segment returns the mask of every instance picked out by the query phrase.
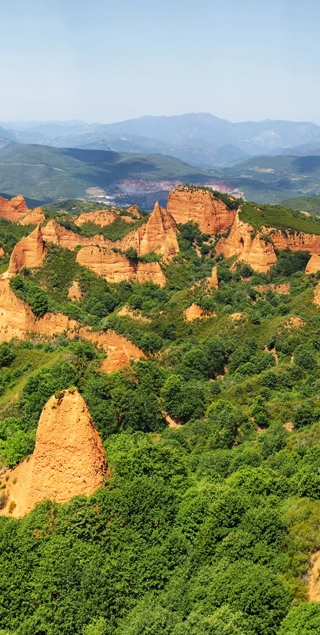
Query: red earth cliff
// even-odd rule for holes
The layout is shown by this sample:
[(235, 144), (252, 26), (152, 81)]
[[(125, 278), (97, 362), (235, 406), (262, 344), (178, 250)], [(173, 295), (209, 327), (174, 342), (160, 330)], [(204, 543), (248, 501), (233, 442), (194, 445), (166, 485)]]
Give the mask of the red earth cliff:
[(116, 242), (115, 245), (124, 251), (129, 248), (135, 248), (139, 257), (150, 252), (154, 252), (163, 256), (163, 260), (166, 262), (170, 261), (179, 251), (179, 247), (177, 239), (177, 227), (174, 218), (163, 208), (157, 202), (147, 221), (137, 229), (129, 233), (122, 239)]
[(144, 263), (130, 260), (122, 254), (103, 247), (95, 246), (88, 246), (79, 250), (77, 254), (76, 259), (79, 264), (88, 268), (98, 275), (102, 276), (109, 282), (118, 283), (122, 281), (132, 280), (143, 283), (147, 281), (151, 281), (163, 287), (166, 283), (166, 279), (158, 262)]
[(267, 273), (277, 260), (275, 252), (272, 243), (264, 240), (261, 233), (255, 231), (251, 225), (240, 220), (237, 214), (229, 235), (227, 238), (221, 238), (218, 243), (216, 249), (216, 254), (222, 254), (228, 258), (233, 256), (237, 256), (239, 260), (250, 265), (254, 271)]
[(41, 206), (30, 211), (27, 215), (22, 218), (19, 222), (20, 225), (36, 224), (41, 223), (45, 221), (45, 216)]
[(90, 496), (102, 485), (107, 474), (107, 461), (101, 438), (94, 426), (85, 402), (77, 390), (73, 389), (69, 391), (63, 391), (58, 398), (52, 396), (43, 409), (38, 425), (35, 450), (29, 461), (25, 461), (12, 470), (8, 471), (5, 477), (7, 502), (0, 515), (9, 515), (11, 509), (11, 515), (15, 517), (23, 516), (32, 510), (38, 502), (48, 499), (61, 503), (69, 501), (72, 497), (80, 495)]
[(77, 322), (60, 313), (48, 313), (43, 317), (37, 319), (29, 306), (16, 296), (11, 289), (9, 280), (0, 280), (0, 343), (7, 341), (14, 337), (21, 339), (25, 339), (29, 333), (35, 333), (40, 335), (49, 336), (69, 330), (74, 330), (77, 326)]
[(41, 229), (43, 238), (45, 242), (49, 242), (70, 250), (74, 250), (78, 245), (103, 244), (112, 244), (111, 241), (106, 240), (103, 236), (98, 235), (91, 238), (85, 237), (72, 231), (67, 229), (52, 219)]
[(186, 187), (178, 187), (169, 194), (167, 210), (178, 224), (183, 224), (192, 221), (197, 223), (201, 232), (212, 236), (226, 231), (233, 224), (236, 214), (236, 210), (230, 210), (223, 201), (215, 197), (213, 193), (208, 190), (194, 189)]
[(308, 262), (304, 271), (308, 274), (314, 274), (320, 271), (320, 255), (317, 254), (313, 254)]
[(10, 200), (0, 197), (0, 217), (4, 218), (12, 222), (18, 222), (24, 218), (30, 211), (22, 195), (18, 195), (20, 196), (15, 197)]
[(40, 267), (43, 261), (45, 254), (45, 247), (41, 231), (39, 224), (36, 229), (27, 236), (21, 239), (15, 246), (11, 255), (8, 270), (5, 275), (7, 278), (18, 274), (22, 267), (35, 268)]
[(60, 313), (47, 313), (41, 318), (36, 318), (29, 306), (16, 296), (10, 287), (9, 280), (0, 280), (0, 343), (7, 341), (15, 337), (23, 340), (31, 334), (48, 337), (65, 332), (70, 339), (76, 335), (91, 341), (101, 347), (107, 353), (107, 359), (102, 362), (102, 370), (109, 372), (120, 369), (124, 365), (130, 364), (131, 359), (136, 360), (144, 356), (143, 352), (124, 337), (116, 334), (112, 331), (100, 332), (92, 332), (87, 328), (80, 328), (77, 322)]

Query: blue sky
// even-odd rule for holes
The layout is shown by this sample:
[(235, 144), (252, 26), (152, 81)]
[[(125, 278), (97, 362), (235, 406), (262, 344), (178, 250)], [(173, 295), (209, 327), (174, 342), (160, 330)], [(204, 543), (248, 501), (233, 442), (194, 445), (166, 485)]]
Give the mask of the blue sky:
[(105, 123), (146, 115), (170, 115), (191, 112), (208, 112), (232, 121), (255, 120), (271, 118), (313, 121), (320, 124), (320, 40), (319, 36), (320, 0), (49, 0), (0, 0), (0, 77), (1, 85), (0, 120), (17, 120), (80, 119)]

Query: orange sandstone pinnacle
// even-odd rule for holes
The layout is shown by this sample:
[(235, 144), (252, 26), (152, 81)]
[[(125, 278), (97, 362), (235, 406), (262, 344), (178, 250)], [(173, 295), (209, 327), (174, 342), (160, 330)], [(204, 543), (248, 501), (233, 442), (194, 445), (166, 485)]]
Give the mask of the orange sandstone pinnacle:
[(89, 496), (95, 492), (104, 482), (105, 477), (109, 475), (107, 467), (107, 461), (101, 438), (94, 426), (85, 402), (76, 389), (61, 392), (58, 397), (52, 396), (44, 407), (38, 425), (35, 450), (29, 461), (25, 461), (12, 470), (8, 471), (5, 477), (7, 502), (0, 515), (23, 516), (31, 511), (37, 503), (47, 499), (62, 503), (69, 501), (73, 496), (84, 495)]

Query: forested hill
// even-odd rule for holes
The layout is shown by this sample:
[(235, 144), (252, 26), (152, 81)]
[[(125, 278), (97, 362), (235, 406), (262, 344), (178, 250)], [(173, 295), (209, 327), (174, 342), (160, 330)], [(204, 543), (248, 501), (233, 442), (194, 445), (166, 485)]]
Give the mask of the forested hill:
[[(0, 280), (0, 545), (0, 634), (8, 635), (317, 635), (320, 631), (320, 588), (318, 575), (320, 542), (320, 308), (320, 282), (317, 222), (291, 211), (279, 221), (279, 209), (243, 203), (199, 188), (177, 188), (166, 211), (157, 206), (149, 218), (137, 210), (100, 209), (83, 224), (83, 213), (93, 214), (83, 203), (70, 221), (71, 201), (62, 209), (45, 210), (41, 226), (22, 224), (29, 213), (16, 223), (0, 218), (1, 273), (9, 271), (11, 276)], [(23, 497), (25, 484), (19, 477), (21, 466), (35, 466), (35, 434), (42, 411), (52, 420), (64, 397), (80, 394), (104, 445), (108, 465), (103, 484), (90, 496), (78, 495), (61, 504), (46, 499), (20, 518), (15, 517), (18, 501), (11, 492)], [(163, 274), (162, 286), (132, 277), (139, 271)], [(110, 269), (117, 258), (122, 265), (116, 273), (131, 272), (127, 279), (110, 280)], [(267, 235), (264, 224), (278, 212), (278, 225)], [(99, 253), (99, 259), (79, 262), (81, 254)], [(251, 239), (250, 263), (244, 260), (244, 246)], [(148, 241), (152, 249), (143, 254), (137, 248)], [(274, 259), (256, 261), (257, 250)], [(124, 350), (129, 350), (126, 366), (122, 364)], [(108, 256), (108, 268), (97, 270)], [(164, 232), (158, 243), (155, 227)], [(245, 239), (236, 241), (239, 226)], [(26, 265), (26, 253), (35, 259)], [(289, 243), (280, 249), (280, 239)]]

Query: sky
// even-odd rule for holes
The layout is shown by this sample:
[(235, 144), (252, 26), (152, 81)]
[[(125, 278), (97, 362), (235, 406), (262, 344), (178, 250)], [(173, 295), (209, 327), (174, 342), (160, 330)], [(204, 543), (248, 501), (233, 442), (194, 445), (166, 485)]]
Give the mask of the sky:
[(192, 112), (208, 112), (231, 121), (282, 119), (320, 123), (320, 40), (319, 36), (320, 0), (0, 0), (0, 82), (1, 88), (0, 121), (21, 120), (81, 119), (90, 122), (109, 123), (146, 115), (175, 115)]

